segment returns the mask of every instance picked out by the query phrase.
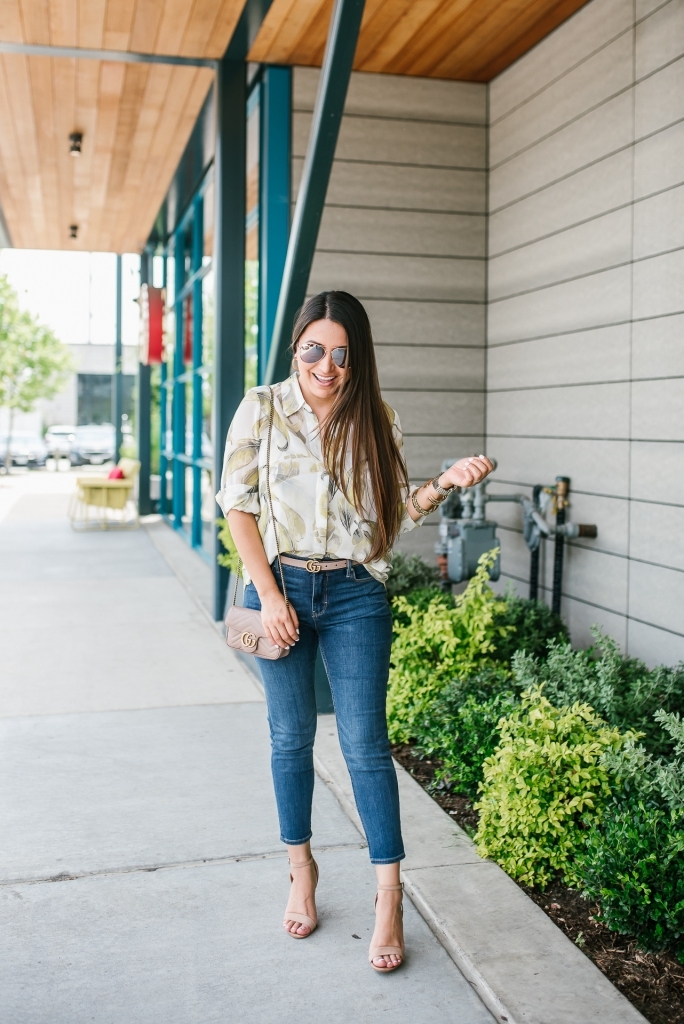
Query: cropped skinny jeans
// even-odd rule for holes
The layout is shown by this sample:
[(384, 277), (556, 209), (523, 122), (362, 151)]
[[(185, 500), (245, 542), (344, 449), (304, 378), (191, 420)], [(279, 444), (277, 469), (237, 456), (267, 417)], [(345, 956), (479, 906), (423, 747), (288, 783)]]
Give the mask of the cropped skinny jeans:
[[(299, 618), (300, 637), (286, 658), (275, 661), (257, 659), (266, 695), (272, 752), (271, 764), (282, 842), (297, 846), (311, 839), (311, 812), (314, 782), (313, 749), (317, 720), (314, 685), (316, 656), (319, 645), (332, 690), (341, 748), (350, 773), (356, 804), (367, 838), (372, 864), (391, 864), (405, 858), (401, 832), (397, 778), (390, 752), (386, 719), (386, 699), (391, 641), (391, 615), (384, 585), (373, 578), (363, 566), (349, 562), (345, 568), (316, 573), (283, 565), (288, 597)], [(245, 587), (245, 608), (260, 609), (260, 602), (253, 583)], [(282, 592), (279, 570), (274, 562), (274, 576)]]

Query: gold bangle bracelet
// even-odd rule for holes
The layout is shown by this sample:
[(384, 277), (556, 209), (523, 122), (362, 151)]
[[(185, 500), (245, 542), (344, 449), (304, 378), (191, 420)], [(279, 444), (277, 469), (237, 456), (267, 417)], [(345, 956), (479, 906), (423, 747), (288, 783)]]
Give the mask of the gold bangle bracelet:
[(416, 496), (416, 491), (411, 492), (411, 499), (413, 506), (415, 510), (419, 515), (419, 516), (424, 517), (430, 514), (435, 510), (436, 505), (429, 509), (424, 509), (418, 502)]

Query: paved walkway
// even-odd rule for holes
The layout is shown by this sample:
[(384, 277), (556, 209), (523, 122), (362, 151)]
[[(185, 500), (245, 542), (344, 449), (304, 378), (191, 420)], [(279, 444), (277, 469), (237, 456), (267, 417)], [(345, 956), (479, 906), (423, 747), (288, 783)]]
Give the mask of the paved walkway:
[(392, 978), (374, 975), (366, 960), (372, 925), (373, 875), (358, 831), (325, 785), (316, 782), (315, 846), (321, 869), (320, 928), (310, 941), (293, 942), (279, 928), (287, 894), (287, 867), (278, 835), (269, 771), (265, 709), (259, 688), (226, 647), (202, 605), (208, 574), (199, 559), (162, 524), (127, 534), (73, 534), (64, 519), (72, 474), (36, 473), (0, 479), (0, 895), (3, 926), (0, 930), (0, 1020), (5, 1024), (241, 1024), (320, 1019), (330, 1024), (409, 1020), (416, 1024), (491, 1024), (491, 1016), (409, 902), (405, 910), (410, 959)]

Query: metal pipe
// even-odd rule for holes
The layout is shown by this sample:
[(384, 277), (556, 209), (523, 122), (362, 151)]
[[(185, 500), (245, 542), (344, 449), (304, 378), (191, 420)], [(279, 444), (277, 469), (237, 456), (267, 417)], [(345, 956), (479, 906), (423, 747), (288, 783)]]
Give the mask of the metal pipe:
[[(529, 600), (538, 600), (539, 569), (540, 563), (540, 554), (541, 544), (538, 544), (530, 553), (530, 565)], [(532, 502), (535, 512), (539, 512), (539, 496), (542, 490), (542, 485), (536, 485), (533, 487)]]
[(565, 526), (567, 499), (570, 482), (569, 478), (560, 476), (556, 480), (556, 524), (554, 554), (553, 588), (552, 595), (552, 609), (556, 614), (560, 614), (561, 604), (565, 531), (561, 528)]

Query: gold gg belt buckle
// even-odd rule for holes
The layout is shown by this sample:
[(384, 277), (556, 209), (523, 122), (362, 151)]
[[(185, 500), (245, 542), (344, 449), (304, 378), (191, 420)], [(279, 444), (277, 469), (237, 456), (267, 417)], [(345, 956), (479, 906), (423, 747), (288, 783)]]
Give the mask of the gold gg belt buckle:
[(313, 573), (317, 573), (321, 571), (321, 565), (319, 561), (315, 559), (310, 559), (306, 561), (305, 567), (308, 572)]

